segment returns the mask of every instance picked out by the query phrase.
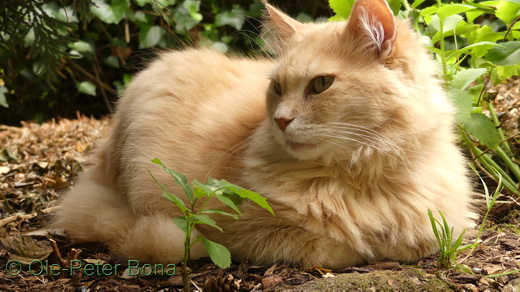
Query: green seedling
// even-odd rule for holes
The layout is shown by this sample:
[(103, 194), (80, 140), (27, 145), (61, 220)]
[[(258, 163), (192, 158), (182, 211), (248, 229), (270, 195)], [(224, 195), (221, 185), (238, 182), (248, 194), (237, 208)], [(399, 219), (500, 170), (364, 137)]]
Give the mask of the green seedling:
[[(231, 255), (227, 248), (220, 244), (198, 235), (193, 241), (192, 234), (197, 225), (207, 225), (219, 230), (223, 231), (209, 215), (217, 214), (231, 217), (235, 219), (239, 219), (240, 212), (239, 207), (244, 199), (248, 199), (265, 209), (274, 215), (275, 214), (265, 198), (258, 194), (235, 185), (225, 180), (219, 180), (212, 178), (208, 178), (206, 183), (201, 183), (195, 179), (190, 187), (185, 175), (169, 168), (164, 165), (159, 159), (155, 158), (152, 162), (162, 166), (164, 171), (171, 175), (175, 182), (183, 188), (186, 201), (176, 195), (168, 191), (164, 185), (156, 180), (154, 176), (150, 173), (155, 182), (160, 186), (163, 192), (162, 196), (176, 205), (183, 215), (172, 219), (179, 228), (185, 232), (184, 247), (184, 255), (182, 263), (182, 273), (185, 291), (189, 291), (188, 262), (190, 259), (190, 251), (194, 244), (201, 242), (207, 250), (212, 261), (218, 266), (222, 268), (228, 268), (231, 263)], [(230, 208), (230, 210), (210, 209), (206, 207), (211, 198), (215, 198)], [(203, 204), (196, 204), (200, 201)]]
[(465, 231), (463, 230), (459, 236), (454, 241), (454, 229), (450, 228), (443, 214), (440, 211), (439, 214), (442, 220), (442, 223), (434, 217), (432, 211), (428, 209), (428, 214), (434, 234), (438, 242), (439, 246), (438, 266), (441, 268), (446, 268), (455, 267), (467, 273), (473, 273), (467, 267), (457, 262), (458, 255), (463, 251), (474, 246), (473, 244), (462, 246), (462, 242)]

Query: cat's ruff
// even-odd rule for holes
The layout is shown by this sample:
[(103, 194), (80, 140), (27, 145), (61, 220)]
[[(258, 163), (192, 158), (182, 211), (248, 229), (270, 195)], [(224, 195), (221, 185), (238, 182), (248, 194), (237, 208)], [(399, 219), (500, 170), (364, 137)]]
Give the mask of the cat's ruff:
[[(463, 158), (455, 144), (454, 111), (436, 77), (435, 65), (408, 24), (395, 18), (384, 0), (357, 0), (349, 22), (302, 24), (268, 5), (264, 33), (267, 47), (278, 55), (273, 59), (250, 59), (226, 56), (209, 50), (195, 49), (162, 54), (133, 80), (118, 103), (110, 134), (92, 157), (94, 163), (81, 174), (77, 184), (63, 199), (54, 221), (54, 226), (65, 228), (74, 241), (103, 241), (114, 252), (127, 258), (153, 263), (178, 263), (183, 258), (183, 232), (170, 220), (180, 212), (173, 204), (161, 197), (161, 191), (148, 174), (148, 170), (172, 192), (183, 193), (166, 173), (149, 161), (156, 156), (168, 166), (186, 174), (189, 180), (204, 181), (207, 176), (222, 178), (262, 194), (274, 208), (275, 216), (247, 202), (241, 208), (243, 215), (239, 220), (213, 217), (224, 232), (208, 227), (200, 227), (195, 233), (224, 244), (236, 259), (248, 259), (256, 263), (270, 264), (277, 262), (303, 266), (343, 267), (379, 259), (409, 262), (434, 253), (438, 248), (427, 214), (428, 209), (441, 212), (457, 234), (471, 225), (470, 197), (471, 189)], [(207, 255), (201, 246), (195, 246), (191, 253), (195, 259)], [(223, 208), (218, 201), (211, 201), (211, 208)]]

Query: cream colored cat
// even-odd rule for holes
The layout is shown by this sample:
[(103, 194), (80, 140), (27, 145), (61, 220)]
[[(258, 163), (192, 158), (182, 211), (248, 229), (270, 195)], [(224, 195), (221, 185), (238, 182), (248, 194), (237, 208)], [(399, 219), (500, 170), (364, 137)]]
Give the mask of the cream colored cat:
[[(430, 59), (407, 22), (395, 19), (385, 0), (357, 0), (349, 22), (302, 24), (268, 5), (265, 37), (270, 48), (278, 54), (275, 59), (247, 59), (227, 56), (209, 50), (197, 49), (164, 53), (133, 80), (118, 104), (110, 135), (94, 156), (95, 161), (81, 176), (78, 183), (63, 199), (54, 225), (65, 228), (75, 241), (103, 241), (116, 253), (128, 258), (157, 263), (178, 263), (183, 255), (183, 234), (170, 219), (180, 214), (173, 204), (162, 197), (160, 189), (147, 173), (149, 169), (168, 189), (183, 193), (163, 170), (149, 161), (156, 156), (170, 167), (187, 174), (189, 180), (204, 181), (207, 176), (222, 178), (262, 194), (275, 209), (275, 216), (247, 202), (242, 206), (243, 216), (238, 220), (215, 218), (225, 232), (210, 228), (199, 228), (199, 233), (228, 247), (235, 259), (248, 259), (255, 263), (269, 264), (277, 262), (303, 266), (343, 267), (380, 259), (409, 262), (431, 254), (438, 249), (427, 214), (428, 209), (441, 211), (457, 234), (470, 225), (472, 214), (469, 207), (471, 190), (463, 158), (455, 144), (453, 109), (435, 76), (437, 65)], [(207, 255), (201, 247), (191, 253), (195, 258)], [(221, 208), (218, 202), (211, 202), (212, 207)]]

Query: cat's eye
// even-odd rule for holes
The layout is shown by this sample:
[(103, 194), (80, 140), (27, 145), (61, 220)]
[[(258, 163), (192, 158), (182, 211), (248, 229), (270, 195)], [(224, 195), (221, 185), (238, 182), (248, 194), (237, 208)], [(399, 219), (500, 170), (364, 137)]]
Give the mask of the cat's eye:
[(313, 94), (319, 94), (323, 92), (329, 88), (333, 83), (335, 78), (332, 76), (318, 76), (312, 80), (310, 86), (311, 84), (310, 93)]
[(280, 96), (281, 94), (282, 96), (282, 88), (280, 83), (276, 81), (273, 81), (273, 88), (276, 94)]

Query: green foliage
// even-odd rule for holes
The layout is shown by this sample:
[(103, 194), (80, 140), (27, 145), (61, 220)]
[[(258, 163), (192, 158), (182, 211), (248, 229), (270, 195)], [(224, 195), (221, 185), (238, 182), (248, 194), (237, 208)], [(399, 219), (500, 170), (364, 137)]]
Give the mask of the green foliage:
[(348, 19), (351, 13), (352, 8), (355, 2), (355, 0), (329, 0), (329, 5), (332, 9), (334, 11), (335, 15), (330, 18), (331, 21), (338, 21)]
[[(187, 203), (176, 195), (169, 192), (163, 184), (159, 182), (152, 176), (155, 181), (161, 188), (163, 192), (163, 197), (175, 204), (183, 215), (173, 219), (173, 221), (179, 228), (185, 232), (185, 239), (184, 243), (185, 251), (183, 262), (183, 278), (185, 291), (189, 291), (188, 271), (187, 267), (190, 256), (191, 247), (198, 242), (202, 242), (205, 248), (208, 252), (212, 261), (221, 268), (228, 268), (231, 263), (231, 256), (228, 250), (222, 245), (200, 236), (192, 241), (192, 235), (193, 231), (197, 225), (207, 225), (219, 230), (223, 231), (209, 215), (215, 214), (234, 218), (238, 220), (240, 212), (239, 207), (242, 203), (244, 199), (248, 199), (275, 215), (272, 209), (264, 198), (258, 194), (230, 183), (225, 180), (219, 180), (209, 177), (206, 183), (201, 183), (196, 180), (190, 186), (185, 175), (169, 168), (164, 165), (159, 159), (155, 158), (152, 162), (162, 166), (163, 170), (169, 174), (178, 185), (182, 187)], [(235, 213), (231, 213), (225, 210), (215, 209), (206, 209), (207, 204), (211, 198), (215, 198), (229, 207)], [(201, 200), (202, 204), (196, 204)]]
[(441, 212), (438, 212), (442, 219), (442, 223), (434, 217), (432, 211), (428, 209), (428, 214), (434, 234), (438, 242), (440, 250), (438, 258), (438, 266), (441, 268), (445, 268), (456, 267), (466, 272), (471, 273), (471, 271), (466, 267), (458, 263), (457, 260), (458, 255), (463, 251), (474, 246), (475, 245), (471, 245), (461, 246), (462, 242), (465, 231), (463, 231), (455, 240), (453, 228), (450, 228), (445, 218)]
[[(514, 66), (520, 64), (520, 41), (511, 41), (506, 43), (500, 44), (490, 49), (484, 57), (484, 59), (488, 61), (497, 66), (504, 66), (502, 67), (510, 66)], [(518, 73), (518, 69), (516, 72)]]
[[(261, 17), (262, 3), (258, 0), (250, 0), (237, 4), (213, 0), (206, 1), (186, 0), (32, 0), (24, 1), (6, 0), (0, 2), (0, 123), (16, 123), (21, 119), (33, 119), (40, 121), (57, 115), (74, 117), (76, 109), (99, 115), (111, 110), (113, 101), (128, 81), (127, 77), (136, 72), (146, 59), (154, 57), (156, 49), (179, 48), (192, 44), (214, 47), (223, 51), (238, 48), (243, 52), (253, 54), (259, 50), (258, 21), (253, 19)], [(229, 37), (238, 31), (241, 37)]]
[[(503, 177), (505, 189), (514, 196), (519, 194), (518, 183), (520, 179), (520, 171), (517, 164), (513, 161), (513, 154), (503, 133), (491, 103), (482, 97), (485, 92), (484, 82), (492, 82), (496, 84), (520, 72), (520, 42), (516, 41), (520, 36), (520, 27), (517, 14), (520, 9), (520, 4), (516, 1), (465, 1), (464, 4), (444, 3), (438, 0), (436, 5), (419, 9), (418, 5), (412, 4), (411, 8), (404, 11), (402, 15), (411, 17), (416, 29), (430, 40), (430, 50), (434, 53), (442, 68), (442, 73), (448, 92), (458, 111), (457, 116), (463, 138), (471, 152), (475, 163), (498, 183)], [(490, 151), (496, 155), (482, 154), (486, 151)], [(485, 115), (482, 110), (486, 108), (489, 114)]]

